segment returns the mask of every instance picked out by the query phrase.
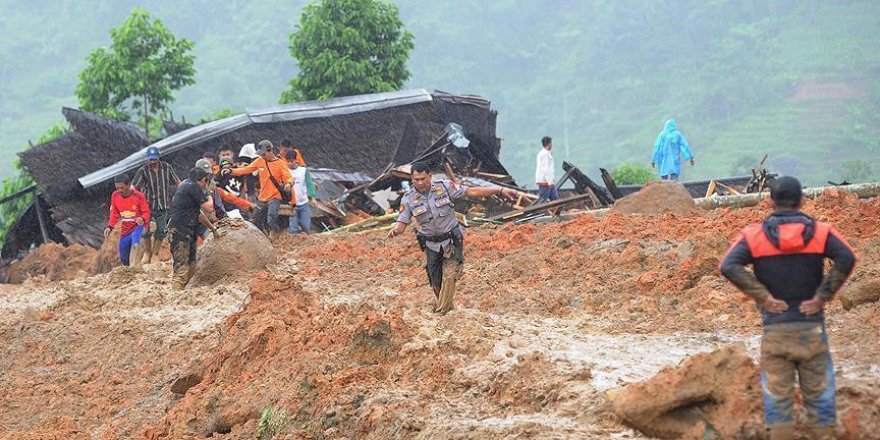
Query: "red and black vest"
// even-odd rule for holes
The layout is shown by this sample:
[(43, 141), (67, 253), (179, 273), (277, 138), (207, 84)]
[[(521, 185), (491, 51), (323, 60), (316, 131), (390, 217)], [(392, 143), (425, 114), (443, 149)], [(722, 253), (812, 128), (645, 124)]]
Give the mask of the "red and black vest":
[(823, 279), (826, 248), (832, 230), (831, 226), (802, 215), (779, 217), (772, 216), (762, 224), (752, 225), (743, 230), (743, 236), (753, 259), (754, 271), (758, 280), (765, 285), (774, 297), (791, 302), (797, 302), (813, 298)]

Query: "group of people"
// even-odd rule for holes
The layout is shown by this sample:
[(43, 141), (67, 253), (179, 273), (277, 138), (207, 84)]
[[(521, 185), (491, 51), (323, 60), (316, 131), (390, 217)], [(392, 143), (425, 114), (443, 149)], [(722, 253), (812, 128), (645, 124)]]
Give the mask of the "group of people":
[[(103, 234), (108, 237), (117, 226), (120, 230), (119, 253), (121, 265), (136, 267), (151, 262), (160, 251), (164, 239), (169, 235), (174, 266), (174, 288), (183, 288), (192, 276), (198, 243), (209, 231), (216, 235), (218, 221), (228, 217), (242, 218), (251, 221), (267, 234), (277, 234), (286, 230), (292, 234), (311, 232), (311, 202), (316, 197), (316, 187), (301, 152), (285, 139), (277, 148), (267, 139), (255, 144), (245, 144), (236, 156), (233, 146), (223, 146), (216, 152), (206, 152), (187, 173), (186, 179), (181, 180), (171, 164), (160, 159), (160, 151), (155, 147), (148, 148), (146, 154), (147, 162), (136, 170), (133, 180), (125, 173), (114, 178), (116, 190), (111, 195), (109, 220)], [(283, 225), (284, 218), (279, 212), (282, 204), (290, 204), (293, 212)]]

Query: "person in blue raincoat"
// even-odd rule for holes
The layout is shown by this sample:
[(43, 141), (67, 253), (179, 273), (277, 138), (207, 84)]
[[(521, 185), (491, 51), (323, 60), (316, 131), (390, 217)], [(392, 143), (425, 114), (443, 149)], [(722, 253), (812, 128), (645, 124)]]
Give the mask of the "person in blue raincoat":
[(657, 168), (661, 179), (677, 181), (681, 173), (681, 156), (683, 155), (685, 160), (689, 160), (692, 166), (696, 164), (688, 143), (684, 136), (678, 129), (674, 119), (670, 119), (666, 121), (664, 128), (658, 135), (654, 147), (652, 161), (652, 168)]

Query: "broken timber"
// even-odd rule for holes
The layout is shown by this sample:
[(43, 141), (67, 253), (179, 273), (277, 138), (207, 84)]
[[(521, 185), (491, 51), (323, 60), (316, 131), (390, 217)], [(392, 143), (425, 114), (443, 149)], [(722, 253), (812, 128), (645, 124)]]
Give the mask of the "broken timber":
[(600, 168), (600, 172), (603, 180), (612, 198), (615, 200), (622, 198), (623, 196), (613, 179), (613, 178), (607, 170), (603, 168)]
[(548, 203), (519, 210), (515, 210), (511, 211), (487, 218), (486, 221), (508, 221), (524, 215), (542, 211), (544, 210), (561, 207), (579, 202), (585, 201), (593, 195), (588, 193), (559, 199)]
[(563, 162), (563, 170), (570, 174), (570, 178), (574, 181), (576, 193), (587, 194), (592, 193), (594, 200), (598, 206), (592, 206), (596, 208), (612, 205), (614, 201), (610, 199), (600, 187), (587, 176), (580, 171), (577, 167), (567, 162)]

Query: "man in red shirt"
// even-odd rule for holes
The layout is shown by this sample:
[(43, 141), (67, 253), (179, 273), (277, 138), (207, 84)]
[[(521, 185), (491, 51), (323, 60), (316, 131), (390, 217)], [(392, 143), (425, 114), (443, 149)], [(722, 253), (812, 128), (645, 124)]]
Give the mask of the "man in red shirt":
[(132, 187), (129, 178), (125, 173), (114, 178), (116, 189), (111, 196), (109, 225), (104, 230), (105, 238), (110, 236), (113, 229), (121, 222), (119, 249), (120, 260), (123, 266), (129, 266), (131, 261), (139, 268), (143, 254), (141, 237), (150, 219), (150, 207), (144, 194)]

